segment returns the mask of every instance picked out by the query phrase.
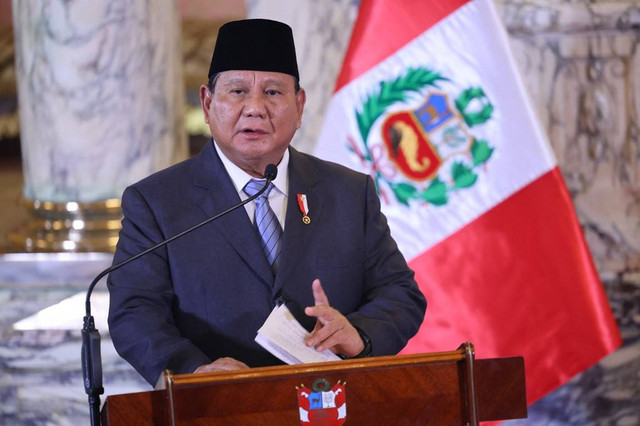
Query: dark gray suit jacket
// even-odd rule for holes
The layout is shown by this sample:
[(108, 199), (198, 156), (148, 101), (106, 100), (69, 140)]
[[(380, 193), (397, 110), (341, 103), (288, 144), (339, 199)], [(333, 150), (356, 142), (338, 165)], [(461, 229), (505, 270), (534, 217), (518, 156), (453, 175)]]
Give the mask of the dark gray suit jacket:
[[(290, 149), (288, 203), (278, 273), (275, 278), (262, 250), (259, 237), (243, 207), (112, 273), (108, 280), (110, 299), (109, 328), (117, 352), (153, 385), (165, 368), (177, 373), (187, 373), (220, 357), (233, 357), (251, 366), (282, 364), (253, 341), (257, 331), (277, 303), (284, 302), (310, 331), (316, 320), (302, 314), (303, 307), (314, 305), (310, 282), (319, 277), (332, 306), (347, 316), (350, 322), (368, 335), (372, 343), (373, 355), (396, 354), (417, 331), (424, 317), (426, 303), (414, 280), (413, 275), (390, 235), (372, 180), (368, 176)], [(124, 217), (114, 262), (119, 262), (241, 201), (211, 141), (197, 156), (150, 176), (126, 189), (122, 201)], [(298, 193), (307, 194), (311, 223), (305, 226), (297, 202)]]

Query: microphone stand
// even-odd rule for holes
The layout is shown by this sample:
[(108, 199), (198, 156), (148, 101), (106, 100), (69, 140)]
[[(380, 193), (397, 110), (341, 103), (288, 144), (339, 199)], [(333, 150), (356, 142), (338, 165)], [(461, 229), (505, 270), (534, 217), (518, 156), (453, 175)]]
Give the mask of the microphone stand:
[(178, 234), (151, 247), (99, 273), (89, 286), (87, 293), (85, 304), (86, 313), (83, 320), (81, 357), (84, 387), (88, 398), (92, 426), (100, 426), (100, 395), (104, 393), (104, 389), (102, 385), (102, 367), (99, 332), (95, 327), (95, 322), (91, 312), (90, 297), (94, 288), (101, 279), (106, 275), (147, 254), (199, 228), (224, 215), (252, 201), (263, 193), (277, 174), (277, 168), (269, 163), (265, 171), (266, 182), (263, 188), (255, 194), (238, 204), (183, 231)]

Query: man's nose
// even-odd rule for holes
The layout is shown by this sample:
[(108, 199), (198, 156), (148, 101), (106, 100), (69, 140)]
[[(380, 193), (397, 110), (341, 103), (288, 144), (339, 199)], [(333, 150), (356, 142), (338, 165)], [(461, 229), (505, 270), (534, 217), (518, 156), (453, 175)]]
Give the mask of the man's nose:
[(247, 98), (243, 109), (243, 113), (245, 116), (256, 117), (265, 117), (267, 113), (266, 105), (262, 94), (258, 93), (251, 93)]

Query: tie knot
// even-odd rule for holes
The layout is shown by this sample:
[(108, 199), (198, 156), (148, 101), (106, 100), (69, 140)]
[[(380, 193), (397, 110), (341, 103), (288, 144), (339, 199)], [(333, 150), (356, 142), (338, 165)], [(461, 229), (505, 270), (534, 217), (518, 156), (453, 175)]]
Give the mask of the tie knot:
[[(243, 190), (248, 196), (252, 196), (259, 192), (264, 185), (265, 181), (263, 180), (258, 180), (252, 179), (244, 186)], [(271, 191), (274, 187), (273, 183), (270, 183), (266, 190), (257, 198), (260, 199), (266, 199)]]

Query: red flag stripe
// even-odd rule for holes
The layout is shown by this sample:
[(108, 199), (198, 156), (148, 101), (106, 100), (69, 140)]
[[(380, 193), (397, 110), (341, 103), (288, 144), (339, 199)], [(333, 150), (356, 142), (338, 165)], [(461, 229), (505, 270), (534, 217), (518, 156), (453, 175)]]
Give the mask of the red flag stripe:
[(358, 17), (354, 25), (349, 46), (343, 61), (343, 66), (337, 80), (335, 92), (364, 73), (389, 56), (463, 5), (470, 0), (412, 0), (402, 2), (401, 6), (392, 1), (362, 0), (360, 7)]
[(550, 171), (468, 225), (458, 232), (411, 261), (410, 265), (416, 272), (416, 278), (429, 301), (428, 311), (422, 328), (405, 349), (404, 353), (446, 350), (468, 340), (475, 344), (478, 358), (524, 355), (528, 370), (536, 374), (527, 374), (528, 403), (532, 403), (621, 345), (621, 339), (597, 273), (558, 168)]

